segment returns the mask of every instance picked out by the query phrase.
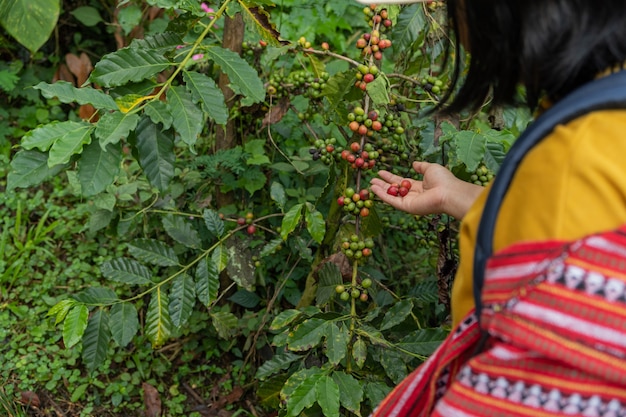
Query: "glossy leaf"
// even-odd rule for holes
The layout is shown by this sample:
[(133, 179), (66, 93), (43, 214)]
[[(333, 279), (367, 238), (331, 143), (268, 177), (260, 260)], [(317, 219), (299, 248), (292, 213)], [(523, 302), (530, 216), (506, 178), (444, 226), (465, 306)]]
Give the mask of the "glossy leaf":
[(168, 103), (173, 119), (172, 125), (183, 141), (193, 150), (198, 137), (202, 130), (204, 125), (204, 118), (200, 109), (196, 106), (192, 100), (191, 94), (184, 86), (173, 86), (167, 90), (167, 97)]
[(289, 234), (295, 230), (299, 223), (302, 217), (303, 204), (296, 204), (287, 212), (283, 218), (281, 225), (281, 236), (283, 240), (286, 240)]
[(289, 325), (298, 318), (302, 316), (302, 314), (299, 310), (293, 309), (288, 309), (280, 312), (273, 320), (270, 326), (270, 330), (275, 331), (280, 330), (285, 327)]
[(201, 241), (196, 229), (181, 216), (171, 215), (167, 215), (162, 218), (162, 222), (165, 230), (174, 240), (190, 248), (199, 248), (201, 245)]
[(111, 334), (109, 326), (109, 316), (107, 312), (101, 309), (97, 309), (89, 319), (86, 329), (83, 336), (83, 345), (82, 358), (88, 370), (92, 372), (106, 360), (109, 343), (111, 338)]
[(205, 209), (203, 212), (203, 218), (206, 226), (209, 231), (219, 238), (223, 237), (224, 231), (224, 220), (221, 219), (219, 215), (215, 210), (209, 209)]
[(10, 0), (5, 0), (0, 2), (0, 24), (9, 34), (32, 53), (36, 52), (49, 38), (56, 25), (60, 12), (61, 3), (57, 1)]
[(29, 131), (22, 137), (21, 147), (27, 150), (38, 149), (45, 152), (49, 150), (55, 143), (63, 138), (67, 134), (75, 131), (84, 129), (92, 126), (89, 124), (84, 122), (68, 121), (58, 122), (60, 121), (54, 121), (50, 123)]
[(228, 256), (228, 252), (223, 244), (218, 244), (215, 248), (211, 254), (211, 260), (213, 264), (214, 264), (219, 274), (225, 269), (227, 265), (229, 260)]
[(222, 339), (228, 340), (232, 338), (235, 334), (238, 327), (238, 321), (237, 317), (233, 314), (229, 312), (217, 312), (211, 314), (212, 323), (218, 334)]
[(333, 324), (325, 320), (316, 318), (312, 318), (305, 321), (298, 326), (290, 335), (288, 339), (288, 346), (291, 351), (304, 351), (309, 350), (320, 344), (322, 337), (326, 334), (328, 325), (329, 326)]
[(466, 165), (468, 172), (474, 172), (482, 161), (485, 152), (486, 144), (486, 140), (485, 136), (479, 133), (471, 131), (459, 131), (454, 136), (454, 141), (456, 145), (456, 152), (458, 160), (462, 162)]
[(86, 328), (89, 314), (88, 308), (83, 304), (77, 304), (69, 310), (63, 323), (63, 341), (66, 348), (70, 348), (77, 344), (82, 338)]
[(365, 362), (367, 357), (367, 344), (358, 336), (352, 347), (352, 356), (355, 362), (359, 368), (363, 368)]
[(152, 50), (164, 53), (175, 48), (183, 43), (183, 41), (178, 34), (171, 32), (165, 32), (161, 33), (155, 33), (142, 39), (134, 38), (130, 45), (130, 48), (147, 50)]
[(60, 164), (64, 164), (68, 163), (73, 155), (81, 153), (84, 145), (88, 145), (91, 141), (94, 128), (91, 124), (81, 124), (81, 126), (76, 126), (76, 128), (69, 131), (55, 141), (51, 147), (49, 152), (48, 165), (51, 167)]
[(145, 113), (155, 125), (162, 124), (164, 131), (168, 129), (172, 126), (173, 118), (169, 106), (165, 103), (159, 100), (155, 101), (150, 101), (144, 108)]
[(117, 303), (112, 306), (110, 312), (110, 327), (113, 338), (120, 347), (126, 347), (137, 333), (139, 329), (139, 323), (137, 310), (133, 304), (129, 302), (124, 302), (120, 303)]
[(293, 363), (297, 361), (302, 359), (302, 356), (294, 353), (288, 352), (276, 353), (271, 359), (264, 362), (257, 370), (255, 377), (260, 380), (263, 380), (270, 376), (288, 368)]
[(348, 344), (350, 336), (347, 327), (330, 322), (327, 327), (326, 338), (326, 344), (325, 353), (332, 365), (338, 365), (346, 356), (348, 349)]
[(205, 257), (199, 261), (196, 271), (195, 277), (196, 289), (196, 294), (199, 300), (204, 306), (209, 307), (216, 301), (218, 295), (220, 282), (219, 281), (219, 274), (213, 262)]
[(313, 368), (301, 370), (295, 373), (288, 379), (283, 388), (281, 395), (286, 401), (287, 405), (287, 415), (295, 417), (300, 415), (303, 410), (312, 406), (317, 401), (316, 384), (325, 375), (321, 369), (313, 367)]
[(75, 305), (76, 305), (76, 301), (72, 299), (65, 299), (60, 301), (56, 304), (48, 311), (47, 316), (55, 316), (55, 325), (61, 323), (65, 318), (70, 309)]
[(151, 343), (153, 348), (161, 347), (171, 336), (172, 332), (172, 324), (168, 309), (169, 303), (169, 299), (167, 294), (162, 287), (158, 287), (152, 292), (145, 320), (145, 333)]
[(332, 375), (333, 380), (335, 381), (341, 393), (340, 400), (341, 405), (351, 412), (361, 417), (360, 406), (363, 400), (363, 390), (361, 384), (351, 375), (340, 371), (336, 371)]
[(139, 118), (138, 114), (126, 113), (127, 114), (117, 111), (103, 114), (97, 124), (94, 132), (96, 137), (99, 141), (100, 145), (103, 149), (109, 144), (115, 144), (128, 137), (129, 133), (136, 128)]
[(307, 228), (312, 237), (317, 243), (321, 244), (324, 238), (326, 230), (326, 223), (324, 217), (321, 212), (318, 211), (313, 204), (307, 202), (305, 213), (305, 220)]
[(123, 85), (129, 82), (138, 82), (144, 79), (152, 76), (168, 68), (170, 63), (165, 57), (157, 52), (148, 49), (130, 48), (124, 48), (108, 54), (104, 56), (96, 65), (90, 77), (91, 81), (105, 87), (110, 87)]
[(172, 323), (175, 327), (179, 328), (184, 325), (192, 314), (196, 299), (195, 288), (195, 283), (192, 277), (186, 274), (181, 274), (174, 279), (170, 292), (170, 296), (169, 311)]
[(114, 281), (134, 285), (147, 285), (152, 283), (151, 278), (151, 272), (145, 266), (134, 260), (125, 258), (117, 258), (112, 260), (107, 261), (102, 264), (101, 269), (102, 274), (107, 278)]
[(119, 173), (122, 160), (121, 146), (110, 144), (104, 150), (98, 142), (93, 142), (85, 147), (78, 165), (78, 176), (81, 186), (81, 194), (84, 196), (92, 196), (103, 192), (108, 186), (112, 184)]
[(53, 167), (48, 167), (48, 155), (39, 151), (29, 150), (21, 150), (15, 154), (11, 162), (11, 170), (8, 174), (7, 179), (7, 192), (17, 188), (27, 188), (38, 184), (60, 172), (64, 165), (57, 165)]
[(322, 409), (325, 416), (338, 416), (340, 407), (340, 394), (339, 387), (335, 381), (328, 375), (323, 375), (317, 382), (315, 388), (317, 401)]
[(405, 8), (398, 18), (397, 24), (394, 26), (393, 35), (394, 49), (401, 51), (406, 50), (410, 50), (411, 46), (415, 43), (426, 25), (425, 16), (421, 4), (417, 4)]
[(184, 71), (183, 75), (186, 87), (191, 93), (194, 100), (201, 102), (202, 108), (217, 124), (224, 125), (228, 120), (228, 112), (224, 100), (224, 95), (217, 85), (214, 80), (201, 73), (190, 71)]
[(263, 83), (255, 69), (250, 66), (247, 62), (236, 53), (230, 50), (215, 46), (208, 49), (207, 52), (210, 57), (228, 76), (230, 83), (230, 87), (236, 92), (240, 93), (250, 99), (246, 104), (250, 105), (254, 103), (261, 102), (265, 99), (265, 90)]
[(282, 211), (286, 203), (286, 195), (284, 187), (281, 183), (277, 182), (272, 182), (270, 189), (270, 196), (277, 204)]
[(174, 176), (174, 166), (175, 162), (174, 145), (174, 140), (170, 131), (162, 131), (147, 118), (142, 118), (137, 127), (137, 149), (139, 158), (139, 162), (144, 171), (149, 182), (160, 191), (163, 192), (167, 189), (171, 180)]
[(58, 81), (52, 84), (41, 82), (32, 88), (40, 90), (43, 96), (49, 99), (55, 98), (64, 103), (77, 103), (81, 105), (92, 104), (96, 109), (107, 110), (118, 110), (117, 105), (112, 97), (100, 90), (90, 87), (77, 88), (73, 84), (66, 81)]
[(174, 249), (160, 240), (140, 238), (132, 241), (128, 244), (129, 251), (133, 257), (140, 261), (151, 264), (161, 266), (175, 266), (179, 265), (179, 261)]
[(413, 304), (411, 300), (402, 300), (391, 307), (387, 312), (380, 327), (380, 330), (386, 330), (396, 326), (403, 322), (410, 314), (413, 308)]

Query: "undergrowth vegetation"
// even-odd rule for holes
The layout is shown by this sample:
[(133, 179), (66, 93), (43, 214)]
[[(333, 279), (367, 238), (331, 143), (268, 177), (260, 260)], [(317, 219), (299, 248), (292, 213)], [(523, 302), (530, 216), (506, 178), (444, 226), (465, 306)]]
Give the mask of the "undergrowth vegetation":
[(492, 178), (511, 143), (530, 119), (528, 113), (488, 108), (478, 114), (439, 118), (430, 112), (449, 89), (450, 67), (442, 67), (447, 44), (444, 3), (364, 8), (351, 1), (259, 1), (225, 0), (217, 4), (178, 0), (65, 0), (59, 9), (38, 3), (29, 14), (31, 30), (25, 31), (16, 15), (27, 10), (25, 0), (12, 0), (0, 6), (0, 193), (0, 415), (129, 416), (365, 416), (400, 381), (435, 349), (448, 333), (449, 291), (457, 260), (457, 220), (446, 216), (415, 217), (397, 212), (377, 201), (368, 190), (369, 180), (382, 168), (412, 178), (411, 160), (441, 162), (461, 178), (484, 185)]

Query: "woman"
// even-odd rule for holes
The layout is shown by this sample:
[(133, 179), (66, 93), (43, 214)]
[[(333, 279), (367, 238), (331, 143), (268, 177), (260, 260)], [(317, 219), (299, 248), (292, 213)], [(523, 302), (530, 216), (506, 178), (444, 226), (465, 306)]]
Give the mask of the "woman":
[[(475, 355), (466, 348), (477, 341), (475, 332), (463, 343), (451, 336), (433, 358), (409, 377), (380, 407), (376, 415), (563, 415), (626, 415), (626, 351), (610, 344), (626, 336), (626, 308), (622, 312), (625, 280), (598, 274), (598, 269), (610, 266), (590, 261), (578, 252), (580, 247), (589, 248), (584, 237), (626, 225), (626, 110), (597, 110), (558, 127), (525, 155), (504, 197), (495, 224), (493, 250), (500, 253), (491, 260), (491, 270), (510, 273), (509, 282), (517, 283), (510, 295), (515, 302), (524, 297), (535, 283), (545, 281), (556, 298), (548, 300), (550, 311), (536, 318), (540, 326), (515, 327), (522, 322), (512, 312), (505, 327), (500, 316), (481, 317), (481, 327), (489, 333), (489, 341)], [(461, 56), (459, 32), (464, 48), (471, 51), (469, 71), (461, 82), (458, 59), (453, 79), (453, 97), (447, 97), (440, 111), (477, 110), (489, 97), (494, 105), (520, 105), (514, 101), (519, 84), (526, 90), (526, 105), (535, 111), (541, 101), (556, 103), (583, 84), (622, 69), (626, 60), (626, 1), (610, 0), (597, 4), (582, 0), (447, 0), (448, 14), (457, 41), (456, 56)], [(390, 184), (402, 179), (384, 170), (371, 182), (371, 190), (383, 201), (399, 209), (414, 214), (446, 213), (462, 220), (460, 239), (460, 263), (452, 293), (453, 323), (458, 326), (455, 335), (478, 326), (471, 314), (475, 304), (472, 289), (474, 251), (478, 227), (489, 190), (458, 180), (441, 165), (417, 161), (412, 166), (424, 179), (414, 182), (409, 195), (401, 199), (385, 193)], [(556, 317), (573, 326), (584, 326), (591, 340), (585, 340), (585, 332), (561, 338), (569, 328), (542, 333)], [(603, 327), (609, 318), (617, 327), (602, 336), (608, 345), (595, 339), (595, 329)], [(533, 265), (537, 274), (514, 275), (508, 261), (517, 262), (518, 273), (524, 265)], [(600, 236), (619, 249), (621, 240), (612, 234)], [(552, 282), (551, 267), (565, 272)], [(585, 352), (581, 357), (566, 349), (569, 345)], [(575, 301), (581, 305), (576, 313), (568, 310)], [(581, 313), (590, 315), (575, 320), (569, 314)], [(497, 297), (488, 287), (482, 297)], [(622, 276), (622, 271), (612, 270), (613, 275)], [(598, 288), (591, 292), (593, 278)], [(568, 264), (575, 258), (580, 266)], [(594, 311), (596, 303), (605, 310)], [(610, 262), (621, 263), (620, 256)]]

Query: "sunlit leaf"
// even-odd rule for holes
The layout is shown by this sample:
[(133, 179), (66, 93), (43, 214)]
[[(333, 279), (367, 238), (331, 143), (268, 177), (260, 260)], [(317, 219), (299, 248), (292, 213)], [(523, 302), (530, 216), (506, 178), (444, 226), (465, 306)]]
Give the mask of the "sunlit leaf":
[(299, 223), (301, 219), (302, 215), (302, 210), (304, 205), (302, 203), (295, 205), (287, 212), (283, 218), (281, 225), (281, 236), (283, 240), (286, 240), (289, 234), (295, 230)]
[(311, 203), (307, 203), (305, 213), (305, 220), (307, 228), (313, 239), (318, 243), (322, 243), (325, 235), (326, 229), (326, 223), (323, 215)]
[(171, 337), (172, 331), (172, 324), (168, 309), (169, 303), (169, 299), (167, 294), (162, 287), (158, 287), (152, 292), (146, 315), (145, 324), (145, 334), (151, 342), (153, 348), (157, 348), (161, 346)]
[(89, 314), (88, 308), (83, 304), (79, 304), (74, 306), (69, 310), (63, 323), (63, 341), (66, 348), (70, 348), (77, 344), (82, 338), (86, 328)]

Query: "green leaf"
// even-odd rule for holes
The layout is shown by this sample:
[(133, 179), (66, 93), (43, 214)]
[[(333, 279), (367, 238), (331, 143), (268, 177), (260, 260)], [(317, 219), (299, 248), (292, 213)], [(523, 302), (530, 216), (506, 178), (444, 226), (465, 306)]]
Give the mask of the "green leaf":
[(340, 371), (336, 371), (332, 375), (333, 380), (335, 381), (341, 393), (340, 400), (341, 405), (351, 412), (361, 417), (360, 410), (360, 406), (363, 399), (363, 390), (359, 382), (351, 375)]
[(257, 397), (260, 399), (260, 404), (267, 409), (272, 409), (276, 410), (279, 409), (280, 403), (280, 392), (288, 378), (288, 374), (279, 374), (260, 383), (256, 392)]
[(277, 238), (270, 241), (264, 246), (259, 254), (259, 257), (263, 258), (271, 255), (275, 253), (278, 249), (278, 248), (282, 246), (283, 242), (282, 238)]
[(393, 40), (394, 50), (403, 51), (407, 51), (411, 50), (412, 45), (418, 38), (426, 26), (426, 22), (421, 3), (404, 8), (398, 19), (397, 23), (394, 27), (393, 34)]
[(94, 132), (96, 137), (99, 141), (101, 147), (104, 148), (109, 144), (115, 144), (128, 137), (129, 133), (136, 128), (139, 118), (140, 117), (136, 114), (116, 111), (104, 113), (100, 118), (97, 124)]
[(248, 309), (252, 309), (256, 307), (260, 303), (261, 299), (256, 293), (244, 289), (240, 289), (227, 299), (228, 300), (243, 307)]
[(408, 375), (408, 371), (406, 363), (406, 355), (397, 352), (393, 350), (381, 350), (379, 361), (388, 377), (392, 380), (394, 384), (399, 384)]
[(94, 26), (103, 21), (98, 10), (94, 7), (88, 6), (81, 6), (71, 11), (70, 14), (76, 18), (80, 22), (84, 25), (90, 27)]
[(229, 312), (217, 312), (215, 313), (211, 313), (212, 323), (218, 334), (222, 339), (228, 340), (232, 338), (235, 334), (238, 327), (238, 321), (237, 317), (233, 314)]
[(138, 313), (134, 305), (129, 302), (124, 302), (120, 303), (117, 303), (112, 306), (110, 312), (110, 319), (111, 331), (114, 341), (121, 347), (126, 347), (137, 333), (139, 329)]
[(504, 159), (506, 155), (506, 152), (502, 143), (487, 142), (484, 156), (485, 166), (491, 171), (497, 174)]
[(48, 311), (47, 316), (55, 316), (55, 325), (56, 325), (63, 321), (67, 315), (70, 309), (75, 305), (76, 305), (76, 301), (71, 299), (65, 299), (60, 301), (56, 304)]
[(97, 304), (112, 304), (120, 301), (116, 294), (112, 289), (104, 287), (90, 287), (80, 292), (73, 297), (79, 302), (86, 304), (96, 305)]
[(98, 309), (89, 319), (86, 329), (83, 336), (83, 345), (82, 358), (88, 370), (92, 372), (103, 363), (107, 356), (107, 352), (111, 336), (111, 332), (109, 326), (109, 316), (106, 311)]
[(174, 279), (170, 293), (170, 298), (169, 311), (172, 323), (175, 327), (180, 328), (187, 322), (192, 313), (196, 298), (195, 289), (195, 283), (191, 276), (186, 274), (182, 274)]
[(327, 327), (326, 342), (326, 346), (325, 353), (332, 365), (338, 365), (346, 356), (348, 349), (348, 344), (350, 336), (346, 326), (340, 326), (336, 323), (330, 323)]
[(158, 53), (147, 49), (128, 48), (124, 48), (105, 55), (96, 65), (90, 76), (90, 81), (106, 87), (110, 87), (123, 85), (129, 82), (138, 82), (155, 75), (169, 67), (170, 63), (164, 56)]
[(190, 71), (184, 71), (183, 74), (187, 89), (191, 92), (193, 99), (202, 103), (203, 110), (219, 125), (225, 125), (228, 120), (229, 115), (224, 100), (224, 96), (222, 92), (216, 84), (214, 80), (201, 73)]
[(55, 98), (64, 103), (77, 103), (81, 105), (92, 104), (96, 109), (109, 110), (117, 110), (118, 108), (113, 98), (100, 90), (89, 87), (76, 88), (74, 85), (66, 81), (58, 81), (52, 84), (41, 82), (32, 88), (40, 90), (43, 96), (49, 99)]
[(388, 93), (389, 89), (389, 80), (382, 73), (372, 82), (367, 84), (367, 92), (373, 103), (377, 106), (385, 106), (390, 103), (390, 98)]
[(262, 170), (257, 167), (253, 166), (243, 172), (243, 175), (238, 182), (238, 187), (243, 187), (251, 194), (259, 190), (264, 189), (267, 180)]
[(146, 36), (142, 39), (137, 38), (133, 39), (130, 45), (130, 48), (155, 50), (161, 53), (165, 53), (184, 43), (178, 34), (171, 32), (163, 32), (161, 33), (156, 33), (149, 36)]
[(150, 101), (144, 108), (145, 113), (155, 125), (161, 124), (163, 125), (163, 129), (167, 130), (171, 127), (173, 122), (173, 118), (168, 105), (160, 100)]
[(330, 377), (327, 375), (323, 375), (317, 382), (315, 387), (316, 393), (316, 398), (325, 416), (339, 416), (340, 400), (340, 393), (338, 384)]
[(387, 312), (380, 327), (381, 331), (389, 329), (394, 327), (402, 323), (410, 314), (413, 308), (413, 304), (411, 300), (402, 300), (391, 307)]
[(325, 375), (321, 369), (317, 368), (311, 368), (299, 371), (294, 374), (288, 379), (283, 388), (281, 395), (286, 399), (287, 405), (287, 415), (294, 417), (299, 416), (303, 409), (311, 407), (317, 400), (316, 390), (315, 388), (318, 381)]
[(358, 336), (353, 345), (352, 350), (352, 356), (355, 362), (359, 368), (362, 368), (366, 360), (367, 356), (367, 344)]
[(206, 226), (208, 230), (219, 238), (223, 237), (224, 231), (224, 220), (221, 219), (219, 215), (215, 210), (209, 209), (205, 209), (203, 212), (203, 217)]
[(339, 268), (335, 263), (329, 262), (325, 262), (319, 270), (318, 274), (319, 280), (316, 293), (316, 303), (319, 307), (325, 305), (336, 293), (335, 288), (343, 282)]
[(149, 118), (142, 118), (137, 127), (137, 149), (139, 162), (144, 171), (149, 182), (160, 191), (163, 192), (168, 188), (169, 184), (175, 173), (175, 166), (174, 141), (171, 131), (163, 131), (156, 125), (151, 122)]
[(163, 288), (159, 286), (152, 293), (145, 319), (145, 334), (151, 342), (153, 348), (161, 347), (170, 337), (172, 333), (172, 323), (169, 314), (169, 299)]
[(466, 165), (468, 172), (474, 172), (482, 161), (485, 152), (486, 140), (485, 136), (479, 133), (468, 131), (459, 131), (454, 137), (454, 141), (456, 145), (456, 153), (458, 160)]
[(326, 230), (326, 223), (322, 213), (317, 210), (314, 205), (310, 203), (306, 203), (305, 218), (307, 229), (311, 235), (312, 238), (319, 244), (321, 244), (324, 238)]
[(255, 377), (260, 380), (263, 380), (272, 375), (282, 370), (286, 370), (293, 363), (303, 358), (302, 356), (294, 353), (288, 352), (283, 352), (275, 355), (270, 359), (264, 362), (257, 370)]
[(8, 174), (7, 179), (7, 192), (17, 188), (27, 188), (39, 184), (45, 180), (58, 174), (64, 166), (60, 165), (52, 167), (48, 167), (48, 154), (37, 151), (25, 151), (23, 150), (16, 153), (11, 162), (11, 170)]
[(272, 182), (270, 189), (270, 196), (272, 200), (276, 202), (282, 212), (287, 201), (286, 197), (285, 190), (282, 184), (278, 182)]
[(56, 165), (68, 163), (73, 155), (81, 153), (84, 145), (90, 144), (92, 138), (91, 135), (94, 129), (93, 125), (86, 123), (75, 126), (77, 127), (69, 131), (55, 141), (49, 152), (48, 164), (51, 168)]
[(173, 119), (172, 125), (183, 141), (193, 151), (196, 141), (204, 126), (204, 118), (202, 113), (198, 107), (192, 101), (191, 93), (182, 86), (173, 86), (167, 90), (167, 97), (168, 103)]
[(104, 150), (97, 142), (93, 142), (85, 147), (78, 165), (78, 176), (81, 186), (81, 192), (83, 196), (92, 196), (102, 192), (108, 186), (113, 183), (119, 172), (122, 158), (121, 146), (110, 144)]
[(196, 294), (199, 300), (204, 306), (209, 307), (216, 301), (218, 294), (220, 282), (219, 281), (219, 274), (213, 262), (205, 257), (199, 261), (195, 274), (196, 288)]
[(90, 126), (90, 124), (82, 122), (68, 121), (61, 122), (57, 121), (54, 121), (50, 123), (29, 131), (23, 136), (21, 145), (24, 149), (31, 150), (35, 148), (45, 152), (49, 150), (54, 144), (56, 142), (70, 132)]
[(219, 274), (225, 269), (228, 264), (229, 259), (228, 255), (228, 251), (226, 249), (223, 244), (218, 244), (215, 248), (211, 254), (211, 260), (213, 264), (214, 264)]
[(162, 217), (162, 221), (165, 231), (176, 241), (190, 248), (199, 248), (201, 245), (201, 240), (197, 232), (187, 220), (181, 216), (177, 215), (167, 215)]
[(115, 206), (116, 202), (116, 198), (113, 194), (105, 193), (94, 195), (93, 200), (94, 207), (112, 212)]
[(366, 396), (369, 400), (371, 404), (380, 404), (391, 391), (393, 389), (386, 384), (382, 382), (369, 382), (365, 384), (365, 389), (364, 389)]
[(101, 267), (101, 272), (105, 277), (114, 281), (134, 285), (147, 285), (152, 284), (150, 271), (145, 266), (134, 260), (125, 258), (117, 258), (115, 259), (104, 262)]
[(253, 101), (250, 104), (261, 102), (265, 99), (265, 89), (262, 81), (259, 77), (257, 72), (242, 58), (236, 53), (230, 50), (215, 46), (208, 49), (207, 53), (214, 62), (220, 66), (223, 72), (227, 74), (230, 81), (230, 86), (236, 93), (240, 93)]
[(302, 211), (304, 204), (296, 204), (287, 212), (283, 218), (281, 225), (281, 236), (283, 240), (286, 240), (289, 234), (295, 230), (299, 223), (301, 219), (302, 215)]
[(322, 338), (326, 333), (327, 327), (332, 324), (325, 320), (316, 318), (311, 318), (298, 325), (292, 334), (288, 338), (288, 346), (291, 351), (304, 351), (309, 350), (320, 344)]
[(277, 331), (287, 326), (300, 317), (302, 314), (299, 310), (293, 309), (288, 309), (279, 313), (273, 320), (270, 326), (270, 330)]
[(128, 244), (129, 251), (133, 257), (140, 261), (159, 266), (179, 266), (179, 260), (173, 248), (158, 240), (152, 239), (139, 238), (132, 241)]
[(433, 328), (431, 329), (421, 329), (413, 331), (407, 336), (400, 340), (396, 345), (401, 348), (417, 355), (430, 356), (439, 346), (448, 335), (448, 331), (442, 328)]
[(60, 11), (60, 1), (54, 1), (12, 0), (5, 0), (0, 2), (0, 25), (15, 39), (32, 53), (34, 53), (47, 41), (56, 25)]
[(89, 314), (88, 308), (83, 304), (79, 304), (72, 307), (68, 312), (63, 324), (63, 340), (65, 347), (69, 349), (78, 343), (82, 338), (86, 328)]
[(244, 151), (252, 156), (246, 159), (246, 163), (249, 165), (263, 165), (268, 164), (271, 162), (266, 155), (265, 150), (265, 140), (261, 139), (248, 140), (244, 146)]

